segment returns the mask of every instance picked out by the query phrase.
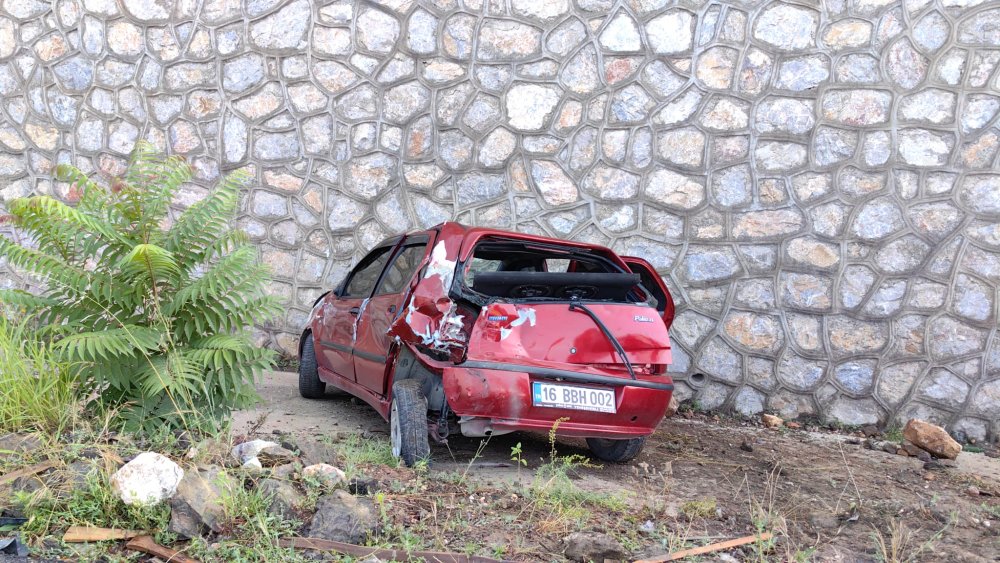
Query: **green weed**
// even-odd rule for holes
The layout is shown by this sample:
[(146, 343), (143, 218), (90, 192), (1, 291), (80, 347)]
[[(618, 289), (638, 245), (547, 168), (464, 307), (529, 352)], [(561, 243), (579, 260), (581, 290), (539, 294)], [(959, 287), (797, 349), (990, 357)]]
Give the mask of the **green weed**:
[(175, 538), (166, 531), (170, 515), (169, 505), (162, 503), (151, 507), (127, 505), (116, 496), (99, 469), (95, 469), (87, 477), (84, 485), (63, 489), (41, 488), (32, 493), (20, 492), (15, 494), (14, 502), (28, 517), (28, 522), (20, 529), (30, 536), (37, 537), (47, 536), (73, 525), (120, 528), (152, 531), (158, 542), (171, 543)]
[(81, 405), (77, 398), (74, 381), (69, 364), (57, 360), (50, 347), (36, 337), (29, 320), (17, 320), (0, 317), (0, 390), (0, 433), (14, 431), (37, 431), (56, 436), (71, 428), (79, 416)]
[(380, 465), (386, 465), (394, 468), (399, 467), (400, 461), (392, 455), (391, 445), (387, 439), (367, 438), (357, 434), (351, 434), (333, 445), (342, 464), (342, 468), (349, 477), (356, 476), (365, 466)]
[(717, 505), (717, 501), (713, 498), (689, 501), (684, 503), (679, 507), (679, 511), (689, 519), (702, 518), (708, 518), (716, 515)]

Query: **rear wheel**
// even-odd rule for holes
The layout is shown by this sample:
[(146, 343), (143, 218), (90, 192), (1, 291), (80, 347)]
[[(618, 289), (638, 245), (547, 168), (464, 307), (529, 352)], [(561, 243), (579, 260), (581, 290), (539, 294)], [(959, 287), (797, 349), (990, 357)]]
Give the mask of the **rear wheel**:
[(635, 458), (641, 451), (647, 438), (643, 437), (638, 438), (624, 439), (613, 439), (587, 438), (586, 441), (589, 447), (596, 457), (604, 461), (615, 463), (621, 463), (629, 461)]
[(392, 398), (390, 414), (390, 436), (393, 456), (403, 461), (406, 466), (412, 467), (422, 460), (429, 460), (430, 454), (427, 419), (427, 401), (422, 392), (420, 381), (413, 378), (394, 382), (392, 389)]
[(301, 397), (312, 399), (318, 399), (325, 396), (326, 383), (319, 379), (313, 340), (311, 333), (304, 335), (304, 341), (302, 344), (299, 362), (299, 389)]

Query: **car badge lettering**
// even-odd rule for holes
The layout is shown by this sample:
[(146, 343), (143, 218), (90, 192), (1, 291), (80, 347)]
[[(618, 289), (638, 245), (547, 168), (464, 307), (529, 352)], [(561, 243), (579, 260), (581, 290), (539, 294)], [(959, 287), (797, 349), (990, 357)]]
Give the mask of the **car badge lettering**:
[(489, 315), (486, 319), (490, 322), (506, 322), (509, 318), (509, 316), (505, 315)]
[(635, 315), (634, 318), (634, 322), (651, 323), (654, 321), (650, 318), (645, 316)]

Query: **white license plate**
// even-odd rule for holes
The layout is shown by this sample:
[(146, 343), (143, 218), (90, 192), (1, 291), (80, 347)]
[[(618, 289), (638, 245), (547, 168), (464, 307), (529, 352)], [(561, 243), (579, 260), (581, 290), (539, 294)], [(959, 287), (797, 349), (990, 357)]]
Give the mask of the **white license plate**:
[(608, 389), (601, 389), (537, 382), (533, 382), (532, 389), (533, 406), (581, 410), (610, 413), (616, 413), (614, 390)]

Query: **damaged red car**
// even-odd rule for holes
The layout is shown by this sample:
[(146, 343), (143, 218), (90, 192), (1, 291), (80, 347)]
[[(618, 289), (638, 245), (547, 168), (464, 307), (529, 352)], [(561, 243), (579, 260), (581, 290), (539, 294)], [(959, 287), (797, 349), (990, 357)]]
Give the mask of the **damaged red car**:
[(366, 401), (389, 421), (392, 452), (409, 466), (430, 457), (430, 442), (442, 442), (453, 432), (478, 437), (521, 431), (548, 431), (559, 421), (557, 435), (583, 437), (597, 458), (618, 463), (634, 458), (664, 416), (674, 387), (666, 368), (672, 359), (668, 330), (675, 313), (671, 295), (653, 267), (642, 258), (619, 256), (607, 247), (493, 229), (469, 227), (450, 222), (419, 232), (391, 238), (373, 248), (335, 289), (317, 299), (300, 341), (299, 389), (304, 398), (322, 398), (328, 384)]

